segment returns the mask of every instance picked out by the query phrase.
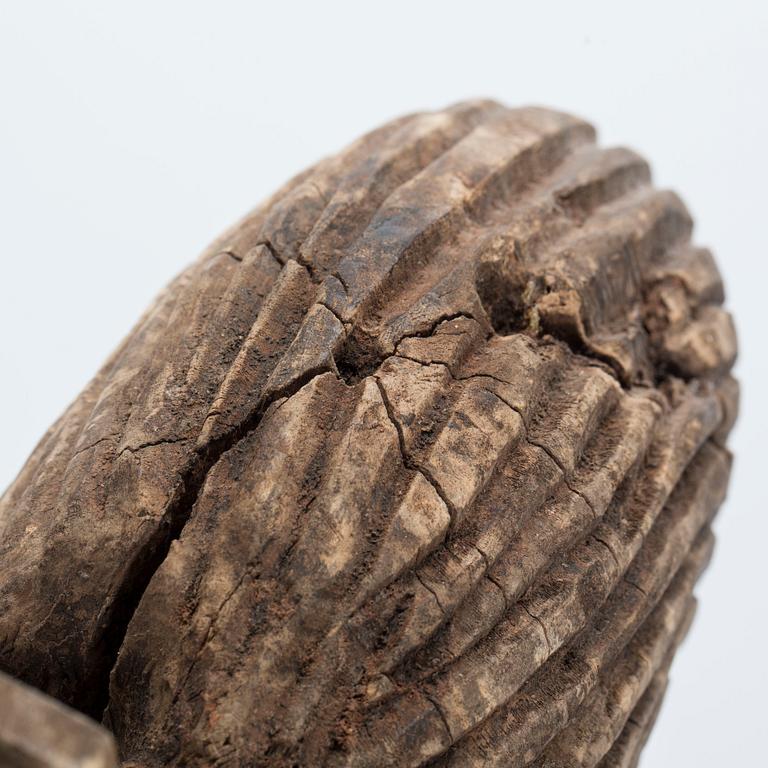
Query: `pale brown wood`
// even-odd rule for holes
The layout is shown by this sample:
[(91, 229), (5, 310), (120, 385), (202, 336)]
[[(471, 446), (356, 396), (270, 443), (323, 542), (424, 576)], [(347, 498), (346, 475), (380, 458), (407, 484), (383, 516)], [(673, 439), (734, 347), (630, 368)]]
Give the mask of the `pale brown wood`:
[(731, 459), (723, 444), (737, 412), (738, 388), (729, 372), (737, 353), (734, 332), (713, 257), (690, 243), (692, 221), (677, 195), (652, 188), (647, 163), (627, 149), (598, 149), (588, 123), (553, 111), (477, 102), (396, 120), (301, 175), (223, 236), (163, 293), (97, 377), (45, 437), (0, 503), (0, 663), (5, 670), (100, 719), (114, 731), (123, 761), (134, 766), (602, 766), (632, 764), (650, 726), (674, 649), (690, 618), (693, 586), (711, 551), (710, 523), (725, 493)]
[(117, 768), (117, 750), (112, 736), (104, 729), (81, 714), (70, 709), (59, 702), (0, 672), (0, 765), (4, 768)]

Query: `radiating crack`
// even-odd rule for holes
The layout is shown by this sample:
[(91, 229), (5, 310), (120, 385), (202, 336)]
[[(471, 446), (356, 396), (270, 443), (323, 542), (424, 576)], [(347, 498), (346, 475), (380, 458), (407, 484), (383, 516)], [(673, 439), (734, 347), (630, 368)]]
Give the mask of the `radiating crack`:
[(540, 626), (547, 646), (548, 652), (547, 658), (551, 657), (553, 651), (553, 647), (550, 641), (546, 627), (543, 621), (538, 616), (531, 612), (527, 605), (522, 600), (519, 604), (528, 615)]
[(221, 457), (244, 440), (257, 429), (268, 408), (277, 400), (290, 397), (314, 378), (328, 372), (324, 369), (319, 372), (309, 372), (264, 401), (240, 424), (221, 437), (195, 450), (182, 474), (163, 516), (163, 524), (156, 527), (154, 535), (138, 552), (128, 567), (125, 576), (105, 619), (106, 629), (102, 635), (92, 673), (84, 683), (82, 692), (83, 712), (100, 721), (109, 702), (110, 677), (131, 621), (142, 598), (154, 576), (168, 555), (172, 542), (180, 538), (198, 499), (208, 476)]
[(445, 492), (429, 470), (415, 463), (406, 450), (402, 426), (394, 415), (393, 409), (385, 388), (377, 376), (373, 376), (382, 398), (383, 403), (389, 419), (396, 431), (403, 463), (406, 468), (419, 473), (433, 488), (445, 505), (453, 522), (457, 519), (457, 512)]
[(546, 445), (536, 441), (531, 438), (524, 418), (520, 408), (515, 406), (508, 401), (500, 394), (492, 390), (485, 388), (485, 390), (494, 396), (518, 414), (520, 417), (525, 439), (528, 444), (545, 452), (556, 465), (562, 474), (564, 484), (573, 493), (579, 496), (587, 505), (591, 511), (595, 520), (601, 517), (597, 513), (592, 503), (584, 493), (572, 485), (569, 477), (564, 466), (558, 457)]
[(450, 742), (452, 744), (454, 743), (455, 739), (452, 733), (446, 716), (442, 708), (434, 697), (425, 692), (424, 695), (427, 700), (431, 703), (437, 712), (444, 726)]

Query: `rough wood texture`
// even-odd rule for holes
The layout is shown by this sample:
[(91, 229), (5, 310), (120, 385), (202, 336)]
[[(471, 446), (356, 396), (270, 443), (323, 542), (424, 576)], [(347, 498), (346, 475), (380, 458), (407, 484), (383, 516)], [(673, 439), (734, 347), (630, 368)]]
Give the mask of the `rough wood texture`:
[(137, 766), (632, 766), (658, 707), (672, 653), (691, 617), (693, 586), (711, 551), (710, 522), (725, 494), (730, 461), (723, 444), (737, 409), (734, 333), (712, 256), (690, 244), (691, 220), (677, 196), (652, 188), (646, 163), (627, 149), (597, 149), (589, 124), (555, 112), (478, 102), (396, 120), (296, 178), (219, 240), (166, 290), (91, 384), (42, 441), (0, 505), (0, 661), (7, 671), (104, 720), (116, 735), (124, 761)]

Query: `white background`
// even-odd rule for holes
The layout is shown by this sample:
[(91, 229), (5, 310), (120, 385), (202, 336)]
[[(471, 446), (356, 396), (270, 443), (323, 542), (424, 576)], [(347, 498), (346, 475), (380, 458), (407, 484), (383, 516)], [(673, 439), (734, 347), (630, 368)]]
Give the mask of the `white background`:
[(538, 103), (583, 115), (598, 125), (602, 143), (631, 145), (652, 161), (657, 185), (678, 189), (697, 220), (696, 240), (716, 250), (741, 341), (742, 418), (731, 442), (736, 460), (730, 495), (717, 524), (718, 545), (714, 562), (698, 589), (702, 606), (692, 632), (673, 668), (673, 682), (642, 766), (766, 766), (766, 574), (768, 566), (768, 476), (762, 464), (768, 432), (765, 327), (766, 291), (768, 4), (761, 2), (468, 2), (295, 3), (0, 1), (0, 488), (8, 485), (41, 434), (77, 393), (163, 285), (224, 228), (294, 173), (380, 123), (403, 112), (441, 106), (466, 97), (489, 96), (513, 105)]

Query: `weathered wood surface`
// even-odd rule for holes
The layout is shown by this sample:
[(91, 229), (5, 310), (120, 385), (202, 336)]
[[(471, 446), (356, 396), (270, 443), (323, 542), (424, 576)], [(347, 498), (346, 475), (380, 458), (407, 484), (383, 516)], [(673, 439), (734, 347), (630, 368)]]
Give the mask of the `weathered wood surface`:
[(136, 766), (631, 766), (651, 725), (674, 648), (690, 619), (693, 585), (711, 550), (710, 522), (725, 494), (730, 461), (723, 443), (736, 414), (738, 389), (729, 372), (737, 350), (712, 255), (690, 244), (691, 219), (677, 196), (652, 188), (646, 163), (629, 150), (596, 148), (589, 124), (555, 112), (478, 102), (396, 120), (300, 175), (225, 235), (166, 290), (86, 390), (47, 434), (0, 503), (0, 664), (7, 671), (104, 720), (115, 733), (124, 761)]

